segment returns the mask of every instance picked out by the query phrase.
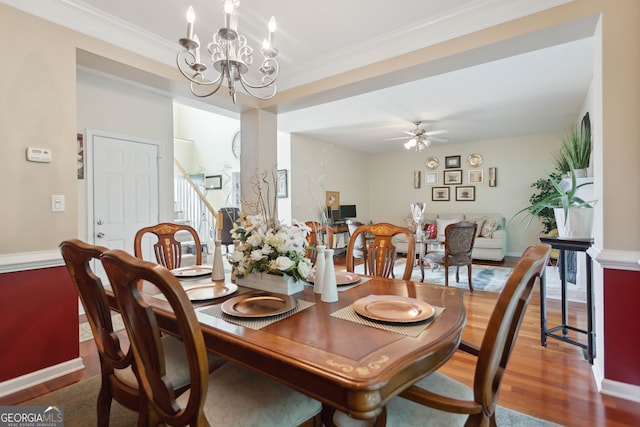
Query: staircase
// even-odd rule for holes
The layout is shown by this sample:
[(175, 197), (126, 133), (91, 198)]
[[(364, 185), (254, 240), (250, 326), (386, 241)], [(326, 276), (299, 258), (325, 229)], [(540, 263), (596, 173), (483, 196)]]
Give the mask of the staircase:
[[(208, 254), (213, 252), (216, 224), (216, 218), (217, 214), (204, 198), (205, 191), (204, 180), (204, 175), (186, 175), (176, 160), (176, 171), (174, 175), (174, 222), (190, 225), (198, 232), (203, 250), (203, 265), (208, 259)], [(193, 265), (195, 258), (194, 250), (195, 246), (190, 235), (186, 234), (185, 241), (176, 236), (182, 243), (183, 256), (182, 266)]]

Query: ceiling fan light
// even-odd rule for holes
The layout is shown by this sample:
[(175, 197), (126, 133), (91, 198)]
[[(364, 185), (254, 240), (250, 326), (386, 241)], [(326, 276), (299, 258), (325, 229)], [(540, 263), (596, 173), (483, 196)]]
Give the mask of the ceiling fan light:
[(412, 138), (404, 144), (404, 147), (408, 150), (412, 148), (416, 145), (416, 141), (415, 138)]

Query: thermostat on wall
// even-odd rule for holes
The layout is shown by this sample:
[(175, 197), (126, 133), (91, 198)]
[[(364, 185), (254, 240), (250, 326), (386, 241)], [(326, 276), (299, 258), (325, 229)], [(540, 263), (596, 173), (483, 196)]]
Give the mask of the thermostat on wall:
[(48, 163), (52, 161), (51, 149), (41, 148), (28, 147), (26, 151), (26, 157), (28, 161), (37, 162)]

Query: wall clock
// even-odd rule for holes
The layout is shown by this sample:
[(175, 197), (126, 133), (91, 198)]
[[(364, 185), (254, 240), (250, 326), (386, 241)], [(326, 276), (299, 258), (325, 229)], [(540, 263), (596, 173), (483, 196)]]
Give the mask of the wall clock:
[(240, 159), (241, 151), (241, 132), (239, 129), (234, 135), (232, 139), (232, 152), (234, 156), (238, 159)]

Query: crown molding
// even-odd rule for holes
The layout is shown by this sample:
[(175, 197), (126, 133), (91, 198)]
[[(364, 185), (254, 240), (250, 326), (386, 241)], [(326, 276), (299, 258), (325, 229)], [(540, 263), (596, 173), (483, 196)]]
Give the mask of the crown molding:
[[(426, 47), (564, 4), (575, 0), (540, 0), (533, 2), (529, 0), (476, 0), (440, 15), (430, 17), (411, 26), (389, 31), (361, 43), (349, 44), (343, 49), (317, 57), (310, 61), (283, 68), (278, 84), (281, 91), (305, 84)], [(175, 66), (175, 58), (178, 48), (177, 43), (162, 38), (103, 12), (78, 0), (2, 0), (5, 4), (79, 32), (104, 41), (167, 65)]]
[(548, 0), (532, 2), (527, 0), (477, 0), (443, 14), (430, 17), (411, 26), (399, 28), (394, 31), (386, 31), (379, 36), (361, 43), (349, 44), (345, 48), (314, 59), (287, 70), (281, 69), (281, 80), (286, 86), (279, 82), (282, 90), (302, 85), (363, 66), (363, 64), (371, 64), (456, 38), (567, 3), (574, 0)]

